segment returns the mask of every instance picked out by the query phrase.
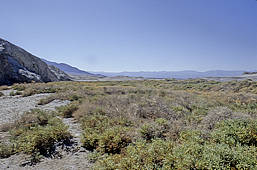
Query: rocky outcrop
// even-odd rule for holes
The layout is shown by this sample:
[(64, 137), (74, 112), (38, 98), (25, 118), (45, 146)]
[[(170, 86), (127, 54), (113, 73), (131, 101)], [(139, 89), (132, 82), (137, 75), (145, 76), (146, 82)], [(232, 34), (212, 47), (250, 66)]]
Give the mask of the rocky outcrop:
[(59, 81), (64, 81), (71, 80), (71, 77), (65, 73), (65, 72), (54, 66), (50, 65), (48, 65), (48, 67), (50, 70), (52, 72), (56, 75)]
[(9, 85), (14, 83), (27, 82), (35, 81), (36, 82), (44, 82), (59, 81), (63, 81), (70, 80), (69, 76), (63, 72), (57, 69), (59, 71), (52, 71), (55, 69), (49, 69), (48, 65), (39, 58), (31, 54), (23, 49), (0, 38), (0, 85), (7, 84)]

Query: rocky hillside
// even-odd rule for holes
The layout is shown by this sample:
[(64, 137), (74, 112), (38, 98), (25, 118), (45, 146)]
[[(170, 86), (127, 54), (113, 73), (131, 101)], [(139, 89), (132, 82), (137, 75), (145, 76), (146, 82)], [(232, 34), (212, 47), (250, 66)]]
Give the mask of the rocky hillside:
[(53, 66), (60, 69), (61, 70), (70, 75), (76, 76), (80, 76), (97, 77), (101, 78), (106, 77), (100, 74), (93, 74), (89, 72), (84, 71), (72, 66), (65, 63), (58, 63), (46, 60), (41, 58), (42, 62), (43, 61), (50, 66)]
[(46, 64), (57, 67), (58, 68), (68, 74), (75, 75), (88, 75), (92, 76), (93, 74), (90, 73), (79, 69), (77, 68), (64, 63), (58, 63), (50, 61), (43, 59), (40, 59), (46, 63)]
[(51, 68), (44, 62), (39, 58), (33, 55), (21, 48), (7, 41), (0, 38), (0, 85), (6, 84), (10, 84), (22, 82), (29, 82), (33, 81), (38, 82), (64, 81), (70, 80), (70, 77), (59, 69), (51, 67)]

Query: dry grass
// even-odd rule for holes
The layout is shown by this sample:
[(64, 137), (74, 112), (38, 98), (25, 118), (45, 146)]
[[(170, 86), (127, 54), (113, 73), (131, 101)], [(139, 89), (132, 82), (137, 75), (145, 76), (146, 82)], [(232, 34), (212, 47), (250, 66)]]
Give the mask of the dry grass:
[(18, 84), (14, 85), (12, 89), (23, 90), (22, 95), (27, 96), (39, 93), (53, 93), (52, 95), (40, 100), (38, 104), (43, 105), (57, 99), (62, 100), (79, 101), (78, 110), (72, 114), (78, 120), (87, 115), (102, 112), (111, 117), (125, 117), (130, 120), (134, 121), (138, 125), (142, 125), (145, 121), (154, 120), (158, 118), (164, 118), (171, 122), (176, 122), (183, 125), (182, 129), (189, 128), (195, 129), (199, 128), (208, 122), (216, 122), (220, 120), (230, 119), (235, 117), (254, 118), (257, 114), (257, 83), (253, 81), (229, 82), (219, 82), (203, 80), (160, 80), (134, 81), (112, 82), (64, 82), (44, 83)]

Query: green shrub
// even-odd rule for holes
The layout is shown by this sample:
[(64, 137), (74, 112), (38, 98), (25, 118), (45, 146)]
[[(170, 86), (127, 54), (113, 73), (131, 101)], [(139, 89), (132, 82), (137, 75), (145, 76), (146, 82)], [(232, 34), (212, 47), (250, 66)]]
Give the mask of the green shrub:
[[(225, 121), (219, 124), (218, 126), (209, 137), (203, 134), (199, 131), (195, 131), (189, 130), (181, 132), (179, 140), (176, 144), (164, 139), (152, 139), (149, 144), (149, 141), (138, 141), (129, 145), (119, 154), (109, 155), (105, 155), (97, 159), (95, 166), (96, 169), (100, 168), (103, 169), (254, 169), (257, 165), (257, 151), (254, 145), (253, 139), (256, 134), (252, 128), (257, 128), (253, 121), (234, 120), (232, 121)], [(218, 139), (222, 139), (222, 136), (226, 138), (230, 135), (239, 141), (235, 144), (231, 144), (224, 140), (215, 140)], [(249, 139), (246, 142), (246, 137), (244, 131), (249, 131), (248, 135)], [(216, 136), (222, 132), (222, 135)], [(241, 137), (237, 136), (241, 133)], [(235, 126), (232, 129), (231, 126)], [(229, 126), (231, 129), (227, 129)]]
[(83, 120), (82, 127), (84, 131), (82, 138), (82, 142), (84, 147), (90, 150), (94, 150), (95, 149), (100, 152), (105, 153), (118, 153), (132, 141), (132, 138), (128, 134), (130, 130), (129, 125), (130, 127), (130, 122), (127, 121), (123, 119), (114, 118), (110, 118), (106, 116), (102, 115), (93, 115), (91, 116), (86, 116)]
[(45, 111), (37, 109), (33, 109), (29, 111), (24, 113), (19, 120), (15, 121), (13, 124), (12, 128), (13, 130), (24, 129), (29, 129), (33, 128), (37, 126), (44, 126), (48, 125), (50, 120), (54, 119), (54, 115), (50, 112)]
[(189, 141), (176, 146), (173, 150), (172, 156), (168, 157), (169, 162), (173, 162), (175, 169), (224, 169), (222, 168), (229, 169), (253, 169), (256, 165), (257, 160), (256, 157), (256, 148), (252, 147), (245, 147), (239, 145), (231, 148), (229, 145), (225, 144), (208, 143), (201, 144), (198, 142)]
[(71, 101), (76, 101), (80, 99), (81, 97), (75, 94), (74, 94), (70, 96), (69, 99)]
[(208, 143), (200, 144), (200, 142), (192, 141), (188, 141), (184, 143), (179, 144), (175, 144), (171, 142), (160, 139), (154, 139), (150, 144), (145, 141), (139, 141), (135, 143), (128, 146), (121, 154), (107, 155), (103, 157), (99, 158), (95, 165), (95, 169), (163, 169), (254, 169), (256, 166), (257, 160), (256, 156), (257, 152), (255, 147), (241, 146), (240, 145), (231, 148), (228, 144), (222, 144)]
[(100, 114), (86, 115), (81, 121), (81, 123), (82, 129), (86, 130), (95, 131), (98, 133), (102, 133), (107, 129), (116, 126), (123, 126), (128, 127), (132, 126), (132, 123), (126, 119), (124, 118), (112, 118), (105, 115), (101, 115), (105, 113), (100, 112), (102, 113)]
[(154, 138), (165, 138), (167, 133), (169, 129), (168, 125), (168, 121), (167, 120), (162, 118), (159, 118), (154, 121), (154, 122), (145, 124), (141, 127), (140, 132), (142, 138), (148, 140), (150, 140)]
[(0, 141), (0, 159), (3, 158), (7, 158), (15, 153), (14, 148), (15, 147), (10, 144), (2, 143)]
[(185, 142), (196, 142), (201, 144), (205, 142), (206, 139), (204, 138), (202, 133), (200, 132), (202, 131), (190, 130), (186, 130), (181, 132), (180, 131), (179, 140), (184, 143)]
[(150, 169), (160, 169), (165, 167), (167, 169), (171, 169), (172, 165), (171, 163), (166, 161), (167, 156), (172, 153), (173, 143), (168, 141), (166, 141), (159, 139), (155, 139), (151, 142), (153, 143), (148, 143), (145, 141), (139, 141), (133, 144), (131, 144), (120, 154), (116, 154), (107, 156), (107, 155), (103, 158), (98, 160), (95, 165), (95, 169)]
[(0, 97), (4, 96), (4, 95), (1, 91), (0, 93)]
[(15, 90), (20, 91), (22, 91), (26, 89), (26, 88), (24, 84), (15, 84), (15, 86), (14, 84), (12, 88)]
[(12, 91), (8, 94), (11, 96), (20, 95), (23, 93), (19, 91), (14, 92), (16, 91)]
[(232, 106), (230, 106), (233, 110), (243, 112), (249, 114), (257, 114), (257, 104), (256, 102), (254, 103), (246, 103), (248, 104), (242, 103), (236, 103), (230, 105)]
[(257, 164), (257, 160), (256, 156), (257, 154), (256, 149), (255, 147), (251, 147), (238, 145), (234, 147), (230, 147), (229, 145), (223, 144), (205, 144), (203, 148), (202, 154), (199, 160), (197, 161), (196, 166), (199, 169), (223, 169), (221, 168), (230, 169), (252, 169), (256, 168)]
[(83, 143), (83, 147), (84, 147), (89, 150), (92, 151), (98, 147), (99, 146), (99, 142), (100, 134), (96, 133), (97, 132), (93, 132), (86, 130), (85, 130), (82, 136), (81, 142)]
[(17, 152), (23, 152), (28, 154), (32, 154), (39, 153), (42, 155), (46, 156), (51, 154), (54, 150), (54, 144), (59, 141), (69, 139), (70, 135), (67, 130), (67, 128), (59, 119), (55, 118), (54, 118), (45, 126), (37, 126), (33, 128), (27, 129), (19, 129), (23, 131), (20, 135), (14, 138), (17, 149)]
[(64, 118), (68, 118), (72, 117), (72, 115), (78, 108), (77, 104), (73, 103), (63, 106), (58, 107), (57, 109), (60, 115), (61, 114)]
[(256, 131), (253, 129), (257, 127), (256, 126), (254, 121), (236, 120), (227, 120), (218, 124), (218, 126), (212, 133), (209, 137), (204, 136), (200, 131), (193, 131), (189, 130), (180, 133), (180, 140), (179, 144), (174, 147), (172, 155), (169, 159), (170, 162), (173, 162), (175, 169), (237, 169), (252, 169), (257, 166), (256, 147), (254, 144), (256, 141)]
[(13, 134), (12, 135), (16, 136), (16, 132), (18, 137), (20, 130), (22, 129), (27, 129), (32, 128), (39, 125), (43, 126), (47, 125), (49, 120), (49, 119), (53, 116), (47, 113), (47, 112), (39, 110), (40, 109), (33, 109), (33, 110), (26, 112), (17, 120), (12, 123), (7, 123), (2, 125), (1, 127), (1, 131), (5, 131), (6, 132), (12, 130), (13, 130), (12, 132)]
[(9, 153), (21, 152), (32, 155), (35, 162), (41, 156), (39, 155), (47, 156), (51, 155), (54, 151), (54, 143), (68, 141), (71, 137), (67, 126), (65, 126), (61, 120), (48, 113), (44, 111), (36, 110), (32, 110), (32, 111), (25, 113), (20, 119), (9, 126), (10, 134), (11, 135), (10, 142), (13, 147), (13, 151)]
[(255, 120), (227, 120), (218, 124), (215, 130), (211, 135), (212, 135), (212, 140), (216, 143), (224, 143), (229, 145), (232, 146), (240, 145), (257, 146), (257, 121)]
[(38, 93), (55, 93), (60, 89), (48, 87), (47, 88), (39, 89)]
[(110, 153), (114, 154), (116, 153), (120, 153), (122, 149), (126, 147), (130, 142), (131, 144), (132, 139), (128, 134), (129, 129), (127, 128), (116, 126), (108, 129), (103, 132), (104, 133), (99, 134), (95, 132), (89, 131), (85, 131), (83, 134), (82, 142), (84, 147), (90, 150), (94, 150), (95, 149), (100, 152), (103, 153)]
[(42, 87), (38, 86), (40, 87), (33, 87), (25, 89), (22, 94), (23, 97), (31, 96), (36, 94), (47, 93), (55, 93), (59, 90), (58, 89), (49, 87), (44, 88), (44, 86)]
[(99, 136), (99, 140), (98, 143), (99, 145), (97, 149), (101, 152), (106, 153), (111, 153), (113, 154), (120, 153), (122, 149), (126, 147), (132, 141), (131, 137), (127, 133), (129, 129), (127, 128), (122, 127), (118, 126), (115, 126), (115, 127), (107, 129), (104, 133)]
[(172, 162), (173, 166), (177, 168), (178, 169), (197, 169), (196, 163), (200, 160), (198, 159), (201, 158), (202, 151), (203, 149), (203, 145), (198, 142), (192, 141), (188, 141), (174, 147), (172, 154), (166, 159), (170, 160), (167, 162)]

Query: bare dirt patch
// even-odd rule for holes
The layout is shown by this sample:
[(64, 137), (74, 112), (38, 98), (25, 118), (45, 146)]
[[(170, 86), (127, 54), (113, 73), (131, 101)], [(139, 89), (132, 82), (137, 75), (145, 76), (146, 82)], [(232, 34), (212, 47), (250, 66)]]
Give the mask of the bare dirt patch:
[(55, 107), (57, 107), (68, 104), (70, 102), (68, 101), (64, 101), (56, 100), (46, 105), (41, 106), (37, 104), (41, 99), (51, 95), (52, 94), (38, 94), (31, 96), (26, 97), (18, 96), (9, 96), (11, 90), (6, 90), (1, 92), (5, 95), (1, 97), (0, 98), (0, 125), (6, 123), (12, 122), (16, 120), (25, 112), (36, 108), (46, 110), (55, 110)]

